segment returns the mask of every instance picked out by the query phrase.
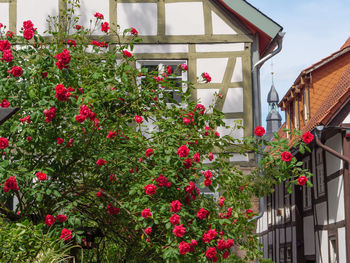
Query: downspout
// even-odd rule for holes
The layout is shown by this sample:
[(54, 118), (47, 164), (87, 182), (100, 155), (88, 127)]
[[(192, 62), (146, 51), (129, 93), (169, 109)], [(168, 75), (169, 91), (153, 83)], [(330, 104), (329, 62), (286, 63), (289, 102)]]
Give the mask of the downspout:
[[(279, 32), (277, 42), (277, 48), (272, 52), (254, 64), (252, 71), (253, 96), (253, 127), (260, 126), (262, 125), (261, 114), (261, 102), (260, 81), (259, 74), (260, 74), (259, 70), (263, 63), (265, 62), (277, 54), (282, 50), (282, 46), (283, 38), (286, 32)], [(264, 212), (264, 197), (259, 197), (259, 214), (250, 220), (258, 220), (263, 216)], [(255, 156), (258, 164), (261, 159), (260, 155)], [(262, 173), (260, 171), (259, 176), (262, 176)]]
[(321, 143), (321, 141), (316, 137), (318, 136), (315, 136), (315, 140), (317, 145), (326, 151), (342, 160), (348, 163), (349, 166), (350, 164), (350, 158), (346, 156), (339, 153), (333, 149), (332, 149), (329, 147)]

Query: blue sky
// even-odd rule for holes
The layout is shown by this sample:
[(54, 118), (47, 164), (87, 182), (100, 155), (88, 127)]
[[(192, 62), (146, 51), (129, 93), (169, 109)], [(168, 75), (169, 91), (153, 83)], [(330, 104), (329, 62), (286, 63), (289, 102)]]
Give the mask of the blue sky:
[[(275, 86), (281, 99), (285, 94), (301, 71), (305, 68), (313, 64), (323, 58), (338, 50), (350, 36), (350, 0), (296, 0), (292, 1), (282, 0), (246, 0), (283, 27), (283, 31), (286, 32), (284, 39), (282, 51), (272, 59), (273, 63), (274, 77)], [(271, 59), (265, 63), (261, 69), (262, 112), (263, 125), (266, 126), (267, 105), (266, 98), (271, 85)], [(280, 112), (283, 119), (284, 117), (284, 112)]]

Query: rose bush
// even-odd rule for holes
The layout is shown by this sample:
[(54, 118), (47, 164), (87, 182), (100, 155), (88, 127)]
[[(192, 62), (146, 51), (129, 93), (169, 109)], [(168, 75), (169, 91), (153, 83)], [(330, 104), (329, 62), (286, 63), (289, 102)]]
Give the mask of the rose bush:
[[(221, 261), (228, 258), (229, 262), (240, 262), (260, 258), (259, 242), (253, 233), (254, 223), (246, 213), (251, 207), (252, 197), (267, 193), (274, 183), (293, 177), (291, 182), (297, 185), (299, 176), (311, 176), (288, 154), (288, 163), (280, 155), (288, 149), (287, 140), (264, 141), (262, 128), (257, 136), (240, 140), (227, 136), (220, 137), (216, 127), (224, 126), (223, 115), (217, 111), (208, 114), (204, 106), (192, 100), (190, 96), (192, 85), (186, 82), (187, 90), (181, 94), (181, 105), (172, 99), (168, 90), (176, 90), (176, 83), (167, 75), (136, 68), (132, 51), (134, 43), (141, 41), (135, 28), (124, 30), (122, 42), (109, 43), (92, 40), (92, 30), (79, 26), (72, 10), (60, 18), (61, 24), (50, 24), (51, 40), (41, 37), (30, 20), (23, 23), (24, 32), (16, 36), (0, 28), (0, 56), (0, 99), (21, 110), (0, 127), (0, 146), (2, 153), (0, 167), (0, 213), (4, 220), (20, 222), (26, 220), (41, 227), (42, 231), (60, 239), (63, 245), (69, 242), (80, 245), (91, 262), (123, 261), (134, 262), (192, 262)], [(262, 155), (261, 163), (247, 175), (228, 161), (228, 152), (244, 153), (250, 152)], [(104, 19), (103, 14), (95, 13), (95, 27), (109, 34), (118, 34)], [(199, 192), (206, 185), (211, 192), (220, 192), (221, 201)], [(231, 253), (233, 244), (247, 252), (243, 259)], [(13, 197), (17, 203), (13, 211), (6, 205)], [(202, 73), (206, 83), (212, 79), (208, 73)], [(189, 68), (183, 63), (176, 71), (185, 71)], [(269, 145), (269, 154), (263, 151), (263, 145)], [(145, 122), (156, 127), (150, 131)], [(298, 142), (297, 147), (306, 147), (303, 142)], [(260, 170), (263, 176), (258, 176)]]

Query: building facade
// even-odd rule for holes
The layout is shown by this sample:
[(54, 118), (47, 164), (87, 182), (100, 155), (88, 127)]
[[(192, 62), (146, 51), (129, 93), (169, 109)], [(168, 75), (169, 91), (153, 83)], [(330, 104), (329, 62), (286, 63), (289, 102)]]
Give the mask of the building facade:
[(264, 216), (258, 221), (258, 232), (264, 247), (264, 257), (272, 259), (276, 262), (319, 262), (325, 263), (350, 262), (350, 181), (349, 177), (350, 145), (350, 39), (338, 51), (302, 71), (279, 105), (286, 115), (286, 121), (278, 133), (292, 141), (301, 139), (294, 136), (287, 135), (282, 132), (282, 128), (299, 129), (303, 132), (309, 131), (315, 134), (315, 139), (310, 145), (311, 152), (301, 153), (291, 148), (292, 153), (298, 160), (303, 162), (303, 166), (315, 175), (308, 179), (312, 182), (313, 187), (295, 185), (291, 196), (287, 191), (284, 183), (276, 187), (274, 192), (265, 198), (266, 203)]
[[(279, 35), (282, 29), (279, 25), (243, 0), (181, 0), (99, 0), (80, 0), (80, 8), (76, 13), (79, 18), (79, 25), (90, 28), (90, 20), (96, 12), (102, 13), (105, 21), (109, 22), (112, 31), (118, 31), (122, 33), (125, 28), (135, 27), (144, 41), (140, 44), (135, 45), (132, 52), (137, 61), (138, 66), (156, 67), (160, 65), (169, 65), (174, 67), (183, 63), (188, 65), (189, 71), (185, 74), (177, 77), (182, 80), (187, 80), (194, 84), (195, 89), (192, 93), (193, 100), (199, 100), (206, 108), (214, 102), (214, 93), (222, 93), (222, 99), (215, 102), (215, 108), (225, 114), (225, 123), (232, 128), (237, 120), (247, 128), (243, 131), (239, 130), (218, 128), (221, 135), (230, 134), (238, 138), (252, 134), (254, 118), (259, 120), (259, 116), (254, 116), (254, 107), (261, 107), (253, 104), (254, 93), (260, 94), (258, 83), (254, 86), (252, 68), (255, 63), (272, 52), (278, 43)], [(46, 18), (60, 14), (70, 6), (63, 0), (2, 0), (0, 4), (0, 17), (3, 24), (8, 25), (8, 29), (18, 34), (21, 29), (23, 21), (32, 20), (39, 33), (45, 35), (48, 28)], [(119, 40), (115, 33), (107, 35), (98, 29), (94, 37), (108, 41), (111, 48)], [(200, 75), (204, 72), (208, 72), (213, 80), (208, 84), (204, 84)], [(232, 155), (232, 162), (242, 162), (250, 161), (248, 157)], [(260, 108), (256, 111), (260, 114)], [(127, 40), (121, 38), (122, 42)], [(259, 74), (258, 69), (255, 74)]]

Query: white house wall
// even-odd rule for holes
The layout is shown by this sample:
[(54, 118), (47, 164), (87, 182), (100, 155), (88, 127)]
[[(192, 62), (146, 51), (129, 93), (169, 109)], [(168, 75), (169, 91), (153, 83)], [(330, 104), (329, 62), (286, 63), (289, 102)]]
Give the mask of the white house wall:
[(0, 23), (2, 23), (4, 27), (5, 26), (6, 26), (8, 30), (9, 26), (9, 3), (0, 3)]
[(196, 49), (196, 52), (227, 52), (244, 51), (244, 43), (224, 43), (220, 44), (197, 44), (195, 45)]
[(326, 225), (328, 224), (327, 215), (327, 203), (325, 202), (323, 202), (315, 205), (317, 217), (316, 218), (317, 221), (316, 222), (317, 225)]
[(226, 97), (222, 111), (224, 113), (243, 112), (243, 88), (229, 88), (227, 93)]
[(213, 11), (211, 13), (212, 18), (212, 22), (213, 34), (228, 34), (233, 35), (238, 33), (231, 27), (221, 18)]
[(328, 205), (329, 215), (329, 224), (330, 224), (341, 221), (345, 219), (344, 206), (344, 191), (343, 176), (340, 176), (328, 182), (328, 199), (329, 207)]
[(187, 44), (136, 44), (138, 45), (134, 45), (134, 50), (133, 48), (132, 52), (137, 54), (138, 53), (151, 54), (156, 52), (161, 54), (168, 53), (188, 53), (189, 49)]
[(203, 2), (179, 2), (177, 3), (165, 3), (165, 35), (204, 35), (204, 21)]
[(346, 246), (349, 241), (350, 240), (346, 240), (346, 231), (345, 227), (343, 227), (338, 229), (338, 243), (339, 261), (337, 262), (342, 263), (346, 263)]
[[(156, 3), (117, 3), (117, 22), (120, 27), (122, 33), (124, 29), (132, 27), (136, 28), (141, 36), (144, 35), (157, 35), (158, 20), (157, 5)], [(99, 0), (94, 2), (99, 3)]]
[(303, 224), (304, 234), (303, 232), (304, 238), (304, 255), (315, 255), (315, 247), (314, 228), (314, 223), (313, 221), (314, 219), (312, 215), (311, 216), (305, 217), (303, 219)]
[[(343, 168), (343, 161), (339, 158), (333, 155), (326, 151), (326, 160), (327, 176), (329, 176)], [(340, 133), (339, 133), (327, 140), (325, 144), (339, 153), (342, 153), (342, 138)]]
[(344, 118), (343, 124), (350, 124), (350, 112), (345, 119)]
[(23, 25), (23, 21), (31, 20), (33, 22), (34, 26), (38, 31), (38, 33), (43, 34), (44, 31), (48, 29), (47, 19), (48, 15), (53, 16), (57, 16), (59, 8), (58, 7), (58, 1), (52, 1), (32, 0), (17, 0), (17, 32), (18, 34)]
[(228, 58), (199, 58), (201, 59), (197, 59), (197, 78), (202, 79), (201, 75), (203, 72), (207, 72), (211, 75), (212, 81), (211, 79), (211, 83), (222, 83), (225, 71), (227, 66)]
[[(214, 105), (215, 101), (215, 94), (219, 92), (219, 89), (197, 89), (197, 101), (198, 99), (200, 103), (205, 106), (206, 109), (209, 109), (210, 106)], [(208, 113), (212, 113), (212, 110), (208, 110)]]
[(329, 262), (328, 253), (328, 231), (317, 231), (316, 234), (316, 262), (320, 262), (327, 263)]
[(243, 120), (241, 119), (223, 119), (223, 121), (225, 124), (225, 125), (230, 127), (231, 128), (227, 129), (222, 126), (218, 127), (217, 130), (220, 134), (221, 137), (228, 135), (241, 140), (242, 138), (243, 140), (243, 131), (244, 130), (235, 128), (237, 121), (244, 125)]
[(235, 66), (232, 77), (231, 82), (242, 82), (243, 80), (243, 73), (242, 62), (242, 58), (237, 56)]

